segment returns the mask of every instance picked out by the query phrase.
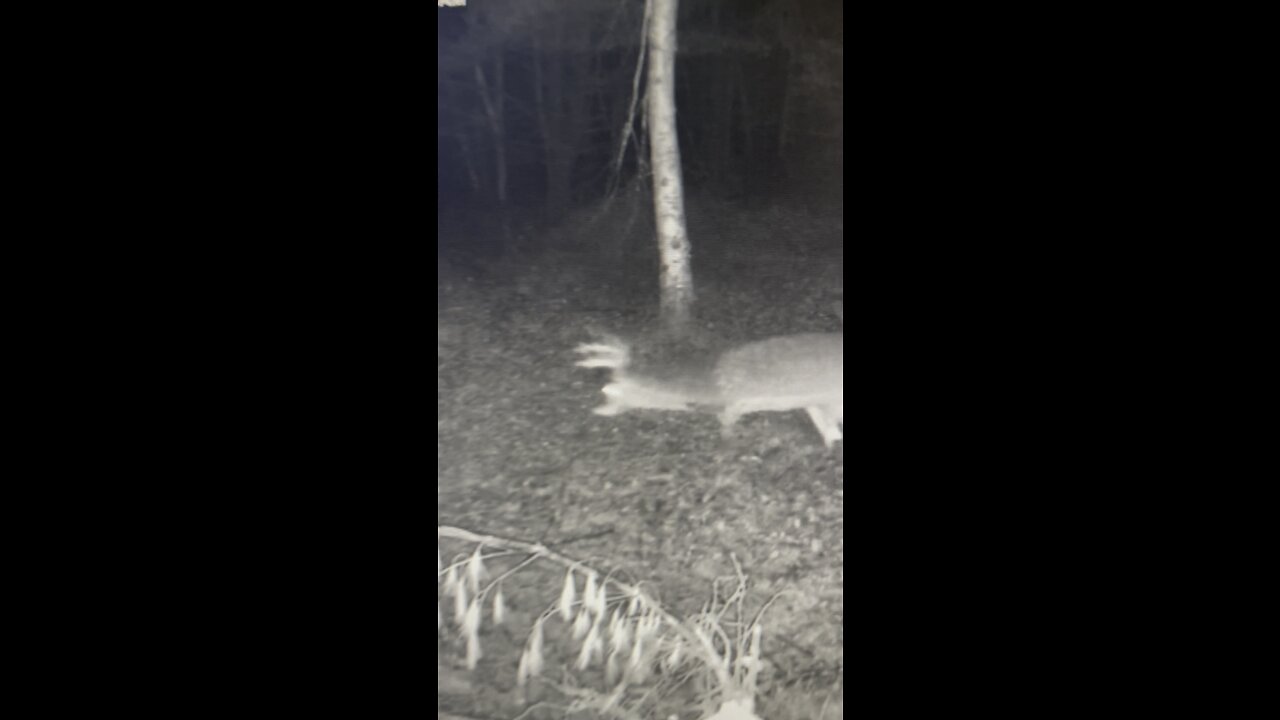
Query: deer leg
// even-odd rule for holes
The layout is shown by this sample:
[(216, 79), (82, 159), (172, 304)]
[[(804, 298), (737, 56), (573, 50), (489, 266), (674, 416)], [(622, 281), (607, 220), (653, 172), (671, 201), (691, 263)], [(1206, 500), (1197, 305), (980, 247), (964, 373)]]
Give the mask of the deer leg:
[(812, 406), (804, 408), (822, 437), (827, 448), (832, 448), (836, 440), (842, 440), (843, 436), (840, 427), (842, 423), (842, 408), (838, 413), (829, 408), (822, 406)]

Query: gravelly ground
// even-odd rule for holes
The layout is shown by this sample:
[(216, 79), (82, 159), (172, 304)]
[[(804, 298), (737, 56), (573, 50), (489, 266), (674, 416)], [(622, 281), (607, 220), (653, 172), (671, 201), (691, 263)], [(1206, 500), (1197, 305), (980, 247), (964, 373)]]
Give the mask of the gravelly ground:
[[(640, 338), (652, 313), (642, 285), (609, 281), (617, 275), (586, 254), (539, 251), (533, 259), (464, 268), (442, 259), (438, 279), (438, 523), (552, 546), (558, 551), (655, 587), (667, 607), (677, 613), (694, 613), (708, 600), (714, 580), (734, 576), (733, 556), (750, 578), (749, 609), (782, 592), (766, 615), (764, 695), (802, 687), (821, 692), (838, 685), (843, 668), (844, 548), (844, 443), (829, 452), (803, 412), (751, 415), (725, 440), (713, 415), (637, 412), (610, 418), (589, 413), (600, 401), (601, 372), (574, 368), (572, 348), (600, 328)], [(779, 334), (842, 329), (829, 304), (843, 293), (843, 217), (817, 218), (802, 212), (714, 208), (690, 215), (691, 238), (709, 237), (698, 267), (700, 328), (721, 342), (740, 342)], [(450, 689), (472, 698), (485, 697), (491, 711), (508, 710), (522, 636), (516, 630), (487, 635), (483, 673), (454, 672), (461, 651), (447, 639), (440, 644), (441, 708)], [(557, 579), (531, 571), (527, 584), (509, 583), (506, 591), (517, 613), (536, 612), (554, 599)]]

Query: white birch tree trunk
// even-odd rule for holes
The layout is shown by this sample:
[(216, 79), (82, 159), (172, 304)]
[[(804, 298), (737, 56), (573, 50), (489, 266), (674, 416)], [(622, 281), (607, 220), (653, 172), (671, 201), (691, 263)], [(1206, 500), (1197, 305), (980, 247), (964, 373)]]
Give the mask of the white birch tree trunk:
[(680, 154), (677, 134), (674, 87), (675, 80), (676, 26), (678, 0), (650, 0), (652, 13), (648, 32), (648, 115), (654, 188), (653, 195), (660, 263), (660, 312), (663, 328), (674, 334), (684, 334), (689, 327), (694, 296), (689, 247), (685, 219)]

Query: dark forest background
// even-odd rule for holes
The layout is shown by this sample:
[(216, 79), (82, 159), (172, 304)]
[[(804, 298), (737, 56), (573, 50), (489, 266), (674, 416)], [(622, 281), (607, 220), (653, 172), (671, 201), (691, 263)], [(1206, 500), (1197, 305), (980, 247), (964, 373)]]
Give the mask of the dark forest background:
[[(612, 0), (486, 0), (438, 12), (438, 228), (442, 242), (466, 237), (464, 254), (497, 255), (512, 241), (511, 226), (552, 226), (572, 220), (575, 209), (595, 208), (636, 179), (648, 182), (641, 98), (634, 123), (628, 126), (641, 51), (643, 3)], [(831, 0), (683, 0), (678, 23), (677, 92), (678, 122), (686, 191), (692, 196), (749, 204), (793, 198), (832, 207), (841, 204), (843, 164), (843, 6)]]

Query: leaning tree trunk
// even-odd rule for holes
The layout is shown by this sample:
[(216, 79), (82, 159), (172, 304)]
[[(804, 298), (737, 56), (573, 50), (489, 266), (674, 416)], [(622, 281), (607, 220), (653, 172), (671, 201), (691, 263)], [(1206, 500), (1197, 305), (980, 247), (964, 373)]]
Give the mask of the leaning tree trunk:
[(648, 71), (648, 114), (654, 185), (653, 195), (660, 261), (660, 312), (664, 329), (675, 334), (682, 334), (688, 330), (694, 296), (684, 209), (680, 154), (676, 128), (674, 90), (674, 66), (676, 47), (676, 20), (678, 0), (651, 0), (652, 13), (648, 37), (649, 50)]
[(502, 53), (500, 49), (495, 54), (494, 74), (495, 82), (492, 89), (481, 64), (476, 66), (474, 70), (478, 93), (483, 103), (494, 145), (495, 179), (495, 199), (505, 215), (507, 200), (507, 171), (505, 133), (505, 77)]

